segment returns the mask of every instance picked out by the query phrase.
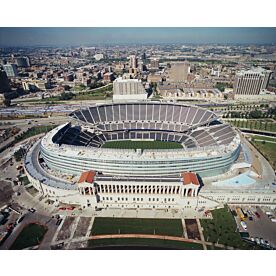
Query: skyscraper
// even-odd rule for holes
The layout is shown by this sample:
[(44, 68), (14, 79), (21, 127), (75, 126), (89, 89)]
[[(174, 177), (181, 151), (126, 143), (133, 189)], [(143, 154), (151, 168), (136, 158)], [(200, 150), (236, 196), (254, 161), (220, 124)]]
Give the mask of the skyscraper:
[(245, 71), (241, 71), (236, 74), (234, 85), (234, 94), (237, 95), (259, 95), (261, 91), (262, 90), (267, 88), (269, 80), (270, 77), (272, 72), (268, 70), (258, 67), (259, 68), (253, 68), (250, 70)]
[(134, 69), (137, 68), (138, 64), (138, 61), (136, 55), (131, 55), (130, 58), (130, 68)]
[(22, 57), (20, 57), (16, 58), (16, 62), (18, 67), (23, 67), (25, 68), (30, 67), (30, 58), (26, 56)]
[(151, 66), (151, 69), (155, 69), (155, 70), (159, 69), (159, 60), (155, 58), (153, 59), (151, 59), (151, 64), (150, 62)]
[(5, 71), (1, 70), (0, 71), (0, 92), (1, 94), (4, 93), (8, 92), (10, 89), (10, 87), (9, 80)]
[(16, 64), (7, 64), (3, 65), (4, 70), (6, 73), (8, 77), (16, 77), (18, 74), (17, 67), (16, 69)]

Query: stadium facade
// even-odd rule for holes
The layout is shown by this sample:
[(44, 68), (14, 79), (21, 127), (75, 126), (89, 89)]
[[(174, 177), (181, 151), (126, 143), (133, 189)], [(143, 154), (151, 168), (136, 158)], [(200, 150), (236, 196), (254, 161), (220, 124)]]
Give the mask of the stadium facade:
[[(195, 208), (214, 208), (227, 199), (225, 195), (222, 200), (221, 194), (208, 193), (204, 196), (201, 191), (202, 185), (201, 178), (218, 176), (227, 173), (239, 156), (241, 148), (241, 141), (238, 133), (230, 126), (220, 122), (217, 116), (211, 111), (198, 107), (172, 103), (138, 102), (128, 103), (104, 104), (78, 110), (69, 115), (74, 122), (64, 124), (52, 130), (36, 143), (32, 147), (26, 155), (25, 164), (25, 171), (30, 181), (41, 194), (50, 198), (57, 202), (80, 205), (84, 208), (172, 208), (176, 209)], [(182, 145), (181, 149), (113, 149), (101, 147), (109, 141), (121, 141), (123, 140), (156, 141), (173, 142)], [(236, 195), (227, 196), (228, 201), (232, 200), (234, 196), (239, 200)], [(245, 197), (244, 201), (251, 200)]]

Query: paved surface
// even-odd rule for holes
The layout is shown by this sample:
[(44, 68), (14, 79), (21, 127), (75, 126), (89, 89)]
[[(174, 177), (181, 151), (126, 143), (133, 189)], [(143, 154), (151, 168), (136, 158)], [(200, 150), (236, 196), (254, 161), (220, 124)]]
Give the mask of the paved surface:
[(255, 217), (253, 221), (251, 221), (247, 219), (246, 222), (248, 231), (251, 237), (256, 238), (256, 237), (261, 238), (268, 241), (272, 246), (276, 248), (276, 223), (271, 222), (271, 221), (268, 217), (261, 209), (257, 207), (257, 211), (260, 215), (259, 219)]
[(5, 250), (9, 249), (25, 226), (26, 226), (31, 223), (38, 223), (46, 226), (48, 229), (39, 247), (39, 249), (50, 249), (49, 244), (54, 234), (57, 229), (56, 222), (56, 220), (48, 217), (49, 216), (44, 216), (40, 214), (36, 213), (27, 213), (24, 218), (23, 221), (16, 226), (11, 234), (8, 238), (0, 247), (1, 250)]

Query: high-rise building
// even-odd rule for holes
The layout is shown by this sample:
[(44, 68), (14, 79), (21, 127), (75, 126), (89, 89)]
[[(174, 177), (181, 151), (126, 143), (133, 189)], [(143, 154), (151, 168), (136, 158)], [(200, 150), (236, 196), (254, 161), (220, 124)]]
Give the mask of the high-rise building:
[(146, 54), (145, 51), (142, 55), (142, 60), (145, 61), (147, 57), (146, 58)]
[(159, 69), (159, 60), (155, 58), (153, 59), (151, 59), (150, 66), (151, 64), (151, 69), (156, 69), (154, 70)]
[(171, 82), (184, 82), (188, 80), (188, 76), (190, 72), (190, 65), (188, 61), (184, 61), (186, 62), (176, 62), (171, 64), (171, 67), (169, 71), (169, 78)]
[(147, 98), (147, 94), (141, 80), (135, 79), (122, 79), (121, 77), (116, 79), (113, 83), (113, 100), (142, 100)]
[(19, 74), (18, 73), (17, 69), (16, 64), (7, 64), (3, 65), (3, 68), (6, 73), (8, 77), (15, 77)]
[(136, 55), (131, 55), (130, 58), (130, 68), (134, 69), (138, 67), (138, 61)]
[(1, 70), (0, 71), (0, 92), (1, 94), (10, 91), (10, 87), (9, 80), (5, 71)]
[(250, 70), (245, 71), (241, 71), (237, 73), (235, 78), (234, 85), (234, 94), (237, 95), (259, 95), (262, 90), (267, 88), (270, 76), (271, 76), (272, 71), (258, 67)]
[(23, 67), (25, 68), (30, 67), (31, 63), (30, 65), (30, 58), (26, 56), (22, 57), (20, 57), (16, 58), (16, 63), (18, 67)]

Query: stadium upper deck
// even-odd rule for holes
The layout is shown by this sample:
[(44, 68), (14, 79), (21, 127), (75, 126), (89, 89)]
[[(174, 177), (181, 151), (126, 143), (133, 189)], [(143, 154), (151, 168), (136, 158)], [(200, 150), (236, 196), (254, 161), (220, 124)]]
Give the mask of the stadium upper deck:
[[(175, 175), (184, 171), (192, 171), (206, 175), (215, 175), (227, 171), (238, 156), (240, 148), (240, 140), (238, 134), (228, 125), (219, 123), (216, 116), (213, 112), (192, 106), (188, 106), (170, 103), (148, 103), (133, 103), (129, 104), (100, 105), (77, 111), (69, 115), (81, 122), (81, 126), (74, 126), (67, 124), (60, 126), (52, 131), (41, 140), (41, 155), (50, 168), (79, 175), (83, 170), (93, 170), (112, 175)], [(102, 144), (112, 140), (154, 140), (180, 143), (183, 149), (138, 150), (130, 149), (114, 149), (102, 148)]]
[(189, 106), (171, 103), (139, 103), (106, 104), (93, 106), (86, 109), (81, 109), (70, 114), (69, 116), (86, 124), (92, 125), (98, 129), (108, 131), (131, 129), (146, 129), (157, 130), (161, 129), (171, 131), (184, 132), (191, 128), (195, 128), (201, 125), (209, 123), (217, 119), (217, 116), (211, 111), (195, 106)]

